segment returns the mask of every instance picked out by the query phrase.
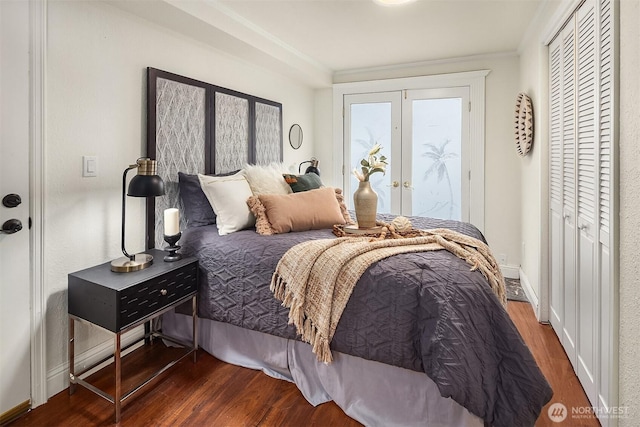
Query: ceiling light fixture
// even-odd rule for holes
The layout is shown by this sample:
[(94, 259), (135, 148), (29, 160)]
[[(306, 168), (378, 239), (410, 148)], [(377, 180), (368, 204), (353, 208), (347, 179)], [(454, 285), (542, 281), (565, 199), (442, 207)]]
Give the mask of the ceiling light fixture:
[(417, 0), (372, 0), (376, 3), (385, 6), (395, 6), (410, 3), (415, 1)]

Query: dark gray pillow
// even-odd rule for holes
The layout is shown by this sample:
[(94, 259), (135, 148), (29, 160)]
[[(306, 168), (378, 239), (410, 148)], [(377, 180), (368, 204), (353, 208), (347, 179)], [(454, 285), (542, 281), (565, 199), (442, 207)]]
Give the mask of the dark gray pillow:
[[(216, 223), (216, 216), (209, 202), (201, 188), (200, 182), (197, 174), (186, 174), (178, 171), (178, 178), (180, 195), (184, 208), (184, 214), (187, 227), (195, 227), (204, 226)], [(237, 173), (237, 170), (232, 172), (213, 175), (211, 176), (228, 176)]]
[(307, 173), (303, 175), (287, 174), (283, 174), (284, 179), (291, 188), (294, 193), (312, 190), (317, 189), (323, 186), (323, 184), (320, 178), (317, 174), (313, 173)]

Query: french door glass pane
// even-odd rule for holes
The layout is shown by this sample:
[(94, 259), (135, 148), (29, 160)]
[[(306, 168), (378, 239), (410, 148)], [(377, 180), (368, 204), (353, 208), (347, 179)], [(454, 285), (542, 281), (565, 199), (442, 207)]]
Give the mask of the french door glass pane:
[(462, 182), (462, 98), (443, 98), (441, 99), (430, 99), (414, 100), (412, 104), (412, 173), (411, 182), (413, 187), (412, 196), (412, 215), (461, 220)]
[[(371, 186), (378, 195), (378, 213), (391, 213), (390, 183), (391, 169), (393, 160), (391, 156), (392, 106), (390, 102), (372, 103), (351, 104), (350, 110), (351, 122), (350, 128), (351, 150), (350, 156), (351, 160), (350, 172), (355, 168), (360, 169), (360, 161), (367, 158), (370, 150), (377, 143), (383, 146), (382, 154), (386, 156), (388, 164), (385, 175), (381, 173), (375, 173), (371, 175), (370, 180)], [(350, 184), (352, 192), (358, 188), (359, 180), (351, 173)]]

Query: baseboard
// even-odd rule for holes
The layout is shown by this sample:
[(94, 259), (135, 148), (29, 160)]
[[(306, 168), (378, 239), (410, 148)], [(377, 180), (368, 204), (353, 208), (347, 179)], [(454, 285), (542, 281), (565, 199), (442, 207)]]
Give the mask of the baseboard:
[(517, 279), (520, 277), (519, 274), (519, 268), (518, 266), (510, 265), (501, 265), (499, 266), (500, 268), (502, 273), (505, 278), (513, 279)]
[(527, 298), (530, 302), (534, 309), (534, 313), (538, 313), (539, 300), (530, 283), (524, 271), (520, 267), (519, 272), (520, 283)]
[[(80, 371), (101, 361), (113, 354), (114, 348), (113, 340), (109, 340), (75, 356), (75, 365), (77, 370)], [(69, 386), (69, 363), (68, 360), (63, 363), (51, 369), (47, 373), (47, 397), (49, 398), (63, 390)], [(139, 340), (144, 336), (144, 330), (140, 327), (122, 335), (121, 344), (123, 348)]]

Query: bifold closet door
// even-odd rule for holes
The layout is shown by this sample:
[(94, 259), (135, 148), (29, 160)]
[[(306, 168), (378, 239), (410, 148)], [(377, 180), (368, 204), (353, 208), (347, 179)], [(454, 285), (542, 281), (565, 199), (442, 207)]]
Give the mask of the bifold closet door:
[(575, 370), (577, 360), (576, 344), (577, 340), (576, 239), (576, 213), (575, 172), (576, 168), (575, 83), (576, 66), (575, 51), (575, 25), (568, 24), (550, 46), (550, 157), (550, 224), (551, 260), (550, 264), (551, 282), (550, 304), (551, 322), (559, 337)]
[[(598, 57), (599, 61), (599, 90), (598, 155), (598, 203), (596, 251), (597, 271), (595, 279), (599, 286), (596, 296), (599, 316), (598, 343), (596, 347), (596, 380), (598, 399), (597, 406), (604, 408), (609, 408), (617, 404), (617, 363), (618, 353), (616, 300), (614, 252), (612, 248), (616, 248), (615, 218), (612, 214), (615, 210), (614, 191), (615, 119), (615, 66), (616, 48), (614, 27), (615, 3), (610, 0), (601, 0), (598, 5), (599, 23)], [(613, 420), (602, 420), (602, 425), (606, 427), (612, 424)]]
[(591, 402), (596, 403), (595, 369), (597, 336), (599, 316), (596, 287), (595, 251), (597, 188), (597, 123), (596, 118), (598, 114), (596, 84), (597, 77), (596, 44), (596, 9), (594, 0), (587, 0), (578, 11), (576, 16), (577, 54), (576, 92), (577, 172), (576, 176), (577, 214), (577, 240), (578, 258), (577, 285), (578, 326), (579, 334), (577, 344), (578, 363), (577, 374)]
[[(610, 0), (585, 0), (549, 46), (549, 127), (550, 243), (549, 247), (550, 273), (550, 320), (563, 345), (590, 402), (604, 411), (617, 402), (617, 350), (615, 272), (615, 232), (614, 197), (615, 113), (615, 3)], [(615, 420), (605, 417), (600, 420), (606, 426), (615, 424)]]

